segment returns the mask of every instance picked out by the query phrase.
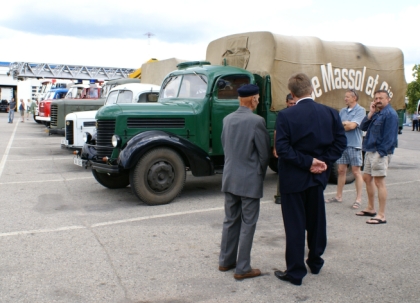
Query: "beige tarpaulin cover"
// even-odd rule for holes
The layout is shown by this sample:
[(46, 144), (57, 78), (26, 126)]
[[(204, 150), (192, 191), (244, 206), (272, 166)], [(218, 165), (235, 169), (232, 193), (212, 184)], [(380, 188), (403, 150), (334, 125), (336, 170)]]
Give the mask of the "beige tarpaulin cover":
[(169, 59), (148, 63), (144, 63), (141, 67), (142, 71), (141, 82), (150, 84), (161, 85), (166, 75), (178, 68), (176, 66), (180, 63), (188, 61), (184, 60), (175, 58), (171, 58)]
[(358, 91), (360, 97), (359, 104), (368, 109), (375, 90), (382, 89), (387, 89), (392, 97), (391, 105), (396, 109), (405, 109), (405, 103), (406, 83), (404, 73), (403, 55), (400, 49), (385, 47), (370, 47), (359, 43), (347, 42), (335, 42), (323, 41), (315, 37), (294, 37), (274, 34), (270, 32), (252, 32), (228, 36), (213, 41), (208, 45), (206, 59), (213, 64), (220, 65), (225, 59), (227, 64), (243, 68), (261, 76), (271, 75), (273, 100), (271, 110), (277, 111), (285, 107), (285, 98), (288, 93), (287, 84), (289, 78), (293, 73), (304, 72), (311, 78), (314, 89), (313, 97), (319, 102), (337, 109), (343, 108), (345, 104), (343, 99), (346, 89), (352, 88)]

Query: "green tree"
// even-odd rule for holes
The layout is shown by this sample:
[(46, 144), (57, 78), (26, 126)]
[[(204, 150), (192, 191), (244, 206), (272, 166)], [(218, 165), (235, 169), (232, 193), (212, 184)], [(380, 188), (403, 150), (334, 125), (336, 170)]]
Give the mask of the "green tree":
[(409, 102), (407, 108), (408, 113), (413, 113), (418, 110), (417, 109), (417, 104), (420, 99), (420, 77), (419, 79), (420, 73), (420, 64), (416, 64), (413, 68), (413, 74), (414, 80), (410, 83), (408, 84), (407, 88), (407, 92), (406, 94), (408, 98)]

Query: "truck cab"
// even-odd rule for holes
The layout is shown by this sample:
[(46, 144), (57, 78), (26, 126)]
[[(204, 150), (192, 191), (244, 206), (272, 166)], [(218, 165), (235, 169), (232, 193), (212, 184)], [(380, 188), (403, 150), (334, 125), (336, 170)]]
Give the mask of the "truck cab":
[[(96, 122), (95, 118), (97, 111), (92, 111), (74, 112), (66, 115), (65, 122), (65, 138), (61, 140), (61, 147), (69, 149), (78, 150), (82, 149), (85, 141), (89, 141), (96, 135)], [(160, 88), (160, 86), (142, 83), (128, 83), (126, 84), (117, 86), (111, 89), (105, 102), (104, 106), (115, 104), (131, 103), (138, 104), (149, 102), (157, 102)], [(75, 161), (75, 163), (84, 164), (79, 161)]]
[(51, 89), (46, 95), (44, 100), (39, 102), (38, 107), (38, 115), (34, 117), (36, 121), (40, 121), (47, 126), (49, 126), (51, 119), (51, 103), (53, 100), (62, 99), (67, 95), (68, 89), (64, 88), (59, 88), (57, 89)]
[(70, 87), (64, 99), (54, 100), (51, 104), (51, 116), (49, 134), (54, 134), (65, 135), (65, 116), (69, 113), (83, 111), (96, 110), (103, 105), (103, 99), (99, 99), (101, 91), (101, 86), (94, 84), (76, 84)]
[[(82, 158), (90, 160), (93, 175), (99, 183), (108, 188), (118, 188), (130, 186), (139, 199), (150, 205), (170, 203), (181, 191), (185, 181), (187, 169), (195, 176), (209, 176), (222, 171), (224, 160), (223, 148), (221, 142), (222, 122), (224, 117), (239, 107), (237, 90), (242, 84), (257, 83), (260, 87), (260, 103), (256, 111), (266, 119), (269, 132), (273, 133), (276, 113), (267, 111), (270, 107), (269, 88), (269, 76), (264, 79), (243, 69), (229, 66), (213, 66), (208, 62), (197, 61), (178, 64), (178, 69), (169, 74), (162, 83), (158, 103), (130, 104), (114, 104), (102, 107), (97, 113), (97, 133), (96, 144), (93, 149), (88, 143), (82, 151)], [(91, 155), (94, 148), (95, 154)]]

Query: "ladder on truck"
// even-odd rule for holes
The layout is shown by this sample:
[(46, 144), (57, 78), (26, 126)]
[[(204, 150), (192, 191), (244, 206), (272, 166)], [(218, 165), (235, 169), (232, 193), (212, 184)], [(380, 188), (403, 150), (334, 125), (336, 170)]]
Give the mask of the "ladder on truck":
[(24, 80), (28, 78), (37, 78), (72, 79), (89, 80), (93, 79), (100, 80), (109, 80), (121, 78), (127, 78), (129, 74), (136, 70), (133, 68), (122, 68), (104, 67), (90, 66), (76, 65), (54, 64), (43, 63), (23, 62), (10, 62), (9, 71), (7, 74), (13, 76), (13, 79), (20, 80)]

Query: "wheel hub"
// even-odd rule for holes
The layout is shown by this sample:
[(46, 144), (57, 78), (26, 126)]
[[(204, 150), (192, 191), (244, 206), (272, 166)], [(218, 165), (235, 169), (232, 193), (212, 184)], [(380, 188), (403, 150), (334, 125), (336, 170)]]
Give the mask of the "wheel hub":
[(173, 184), (174, 178), (174, 172), (172, 167), (169, 163), (161, 161), (163, 162), (158, 162), (152, 165), (149, 170), (147, 177), (148, 183), (151, 189), (155, 191), (161, 192), (166, 190)]

